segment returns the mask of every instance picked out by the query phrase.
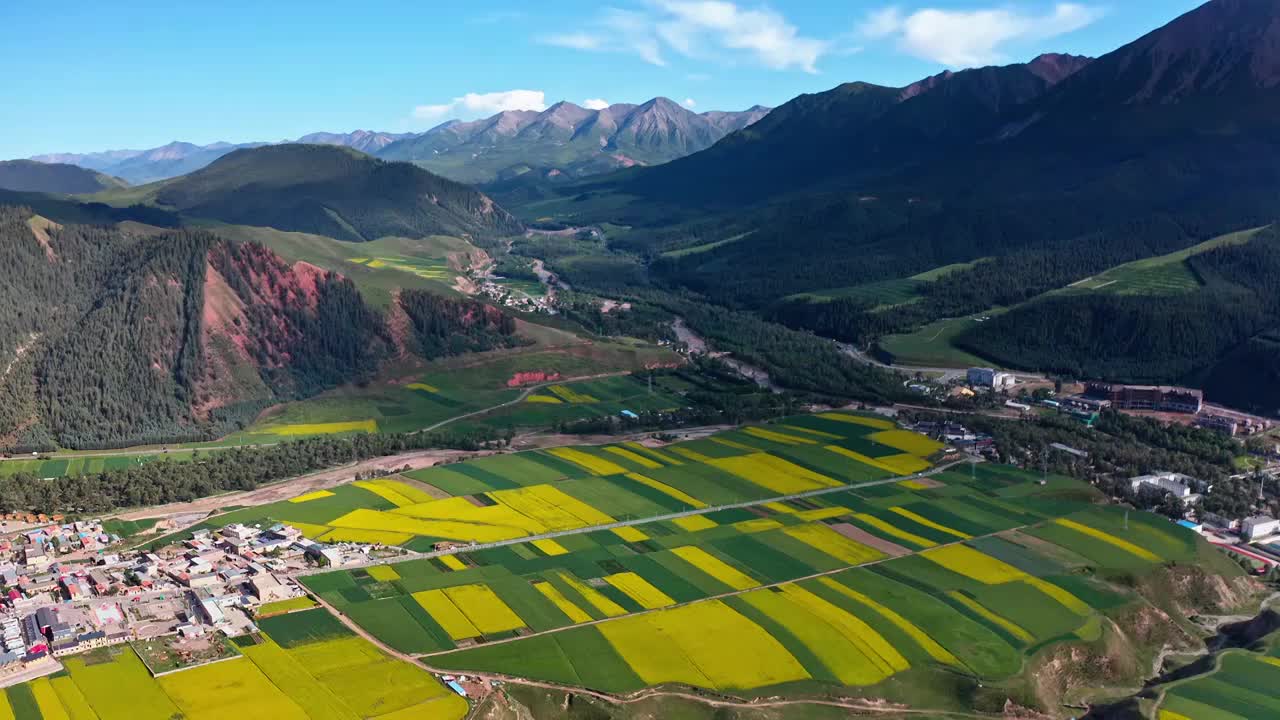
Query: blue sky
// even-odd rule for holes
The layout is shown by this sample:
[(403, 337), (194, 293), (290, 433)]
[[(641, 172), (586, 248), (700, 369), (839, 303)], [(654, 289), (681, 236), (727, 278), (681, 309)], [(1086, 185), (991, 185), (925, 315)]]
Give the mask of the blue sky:
[(0, 106), (0, 159), (43, 153), (153, 147), (178, 138), (192, 142), (278, 140), (316, 131), (383, 130), (420, 131), (451, 117), (475, 118), (508, 108), (538, 108), (558, 101), (638, 102), (661, 94), (701, 110), (780, 104), (800, 93), (821, 91), (851, 79), (898, 86), (945, 69), (1023, 61), (1047, 50), (1100, 55), (1198, 6), (1201, 0), (815, 0), (757, 3), (747, 0), (557, 0), (551, 3), (364, 0), (358, 3), (229, 0), (217, 3), (71, 0), (57, 3), (0, 2), (0, 68), (7, 98)]

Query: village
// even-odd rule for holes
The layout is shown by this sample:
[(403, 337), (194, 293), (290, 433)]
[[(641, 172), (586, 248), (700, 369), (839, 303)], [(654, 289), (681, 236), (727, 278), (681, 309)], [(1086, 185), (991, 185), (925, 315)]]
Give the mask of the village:
[(59, 671), (59, 658), (130, 642), (154, 673), (215, 660), (231, 655), (228, 639), (258, 632), (254, 620), (268, 605), (288, 606), (289, 601), (306, 596), (292, 575), (317, 568), (334, 567), (395, 555), (401, 551), (376, 545), (327, 544), (304, 538), (301, 531), (283, 522), (260, 528), (235, 523), (216, 529), (200, 529), (167, 536), (129, 550), (126, 541), (105, 529), (101, 520), (66, 521), (60, 516), (5, 514), (0, 542), (0, 667), (0, 688)]

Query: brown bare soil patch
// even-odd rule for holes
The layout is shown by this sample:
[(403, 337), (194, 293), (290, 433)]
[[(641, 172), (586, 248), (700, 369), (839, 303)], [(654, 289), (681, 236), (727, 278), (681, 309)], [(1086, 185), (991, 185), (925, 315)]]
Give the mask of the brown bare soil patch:
[(28, 225), (37, 241), (42, 247), (49, 262), (57, 262), (58, 257), (52, 246), (50, 231), (58, 231), (62, 229), (61, 225), (39, 215), (33, 215), (28, 221)]
[(840, 523), (829, 526), (842, 535), (852, 540), (874, 548), (894, 557), (910, 554), (912, 552), (906, 548), (873, 535), (849, 523)]

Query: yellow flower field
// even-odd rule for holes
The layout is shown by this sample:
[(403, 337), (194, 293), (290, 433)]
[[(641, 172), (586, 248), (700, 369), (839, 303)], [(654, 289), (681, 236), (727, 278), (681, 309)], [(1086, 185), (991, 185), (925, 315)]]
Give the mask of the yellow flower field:
[(420, 535), (463, 541), (491, 542), (522, 537), (530, 534), (514, 528), (441, 520), (425, 520), (394, 513), (363, 509), (357, 509), (332, 521), (332, 527), (353, 530), (369, 530), (410, 535)]
[(744, 590), (757, 587), (761, 584), (753, 578), (731, 566), (698, 546), (684, 546), (671, 550), (674, 554), (697, 569), (726, 585), (736, 590)]
[(123, 652), (108, 663), (86, 664), (84, 656), (66, 657), (64, 664), (76, 684), (102, 720), (170, 720), (179, 710), (152, 677), (134, 652)]
[(759, 448), (726, 438), (717, 436), (714, 436), (707, 439), (711, 442), (723, 446), (738, 450), (744, 451), (750, 453), (759, 452)]
[(854, 515), (856, 519), (888, 535), (921, 548), (929, 548), (938, 544), (928, 539), (901, 529), (877, 517), (867, 514), (859, 513)]
[(565, 385), (551, 385), (548, 390), (568, 403), (585, 404), (593, 404), (599, 402), (598, 399), (588, 394), (580, 393)]
[(458, 522), (505, 529), (513, 533), (512, 537), (543, 533), (549, 529), (546, 525), (511, 507), (503, 502), (501, 497), (491, 493), (491, 498), (497, 501), (498, 505), (479, 506), (462, 497), (456, 497), (404, 506), (392, 511), (396, 515), (402, 515), (424, 520), (438, 520)]
[(604, 447), (604, 451), (625, 459), (637, 464), (646, 469), (655, 469), (663, 467), (662, 464), (626, 448), (617, 446)]
[(905, 453), (903, 454), (886, 456), (877, 459), (877, 461), (887, 467), (896, 475), (906, 475), (924, 471), (931, 467), (930, 463), (914, 455)]
[(546, 395), (530, 395), (525, 400), (526, 403), (541, 404), (555, 404), (553, 405), (563, 404), (563, 401), (559, 398)]
[(66, 676), (51, 678), (50, 683), (71, 720), (98, 720), (98, 716), (80, 689), (71, 677)]
[(1017, 568), (962, 544), (957, 544), (932, 549), (921, 553), (924, 557), (950, 570), (988, 585), (997, 585), (1012, 582), (1026, 582), (1077, 614), (1084, 616), (1092, 613), (1090, 606), (1059, 586), (1030, 575)]
[(918, 524), (953, 536), (963, 540), (972, 539), (971, 535), (958, 531), (924, 517), (914, 512), (901, 507), (890, 507), (889, 511), (901, 516)]
[(289, 502), (294, 503), (304, 503), (310, 501), (328, 497), (332, 497), (335, 494), (326, 490), (318, 490), (316, 491), (308, 492), (290, 499)]
[(399, 573), (391, 565), (373, 565), (366, 569), (367, 574), (374, 579), (383, 582), (388, 582), (401, 579)]
[(783, 531), (788, 535), (824, 553), (851, 565), (858, 565), (884, 558), (885, 554), (873, 548), (863, 545), (844, 536), (824, 524), (808, 524), (789, 527)]
[(444, 593), (466, 616), (481, 633), (488, 635), (517, 629), (525, 626), (525, 622), (487, 586), (482, 584), (469, 584), (445, 589)]
[(601, 633), (646, 683), (652, 685), (675, 682), (721, 690), (750, 689), (807, 679), (809, 675), (800, 663), (774, 638), (754, 623), (719, 601), (707, 601), (650, 614), (616, 620), (599, 625)]
[(897, 482), (897, 486), (910, 490), (916, 490), (916, 491), (928, 489), (928, 486), (916, 480), (910, 479)]
[[(432, 720), (460, 720), (467, 713), (467, 704), (438, 682), (430, 673), (419, 667), (387, 656), (362, 638), (355, 637), (309, 644), (287, 650), (301, 666), (359, 716), (365, 718), (384, 717), (393, 713), (405, 717), (404, 711), (411, 707), (420, 707), (428, 710), (427, 714), (411, 716)], [(240, 717), (258, 717), (253, 712)]]
[(760, 427), (752, 426), (743, 428), (743, 432), (754, 437), (786, 445), (814, 445), (818, 442), (809, 438), (770, 430)]
[(726, 458), (708, 458), (706, 463), (761, 486), (780, 495), (788, 495), (825, 487), (833, 487), (842, 484), (830, 478), (766, 453), (755, 453), (748, 455)]
[(841, 422), (886, 430), (893, 430), (896, 426), (893, 422), (885, 419), (834, 412), (819, 413), (817, 417), (834, 421)]
[(636, 442), (628, 442), (623, 444), (637, 452), (645, 454), (667, 465), (679, 465), (684, 464), (680, 460), (670, 455), (659, 450), (648, 447)]
[(440, 556), (439, 558), (442, 564), (451, 571), (459, 571), (467, 569), (467, 565), (454, 554)]
[(859, 618), (796, 584), (781, 585), (782, 593), (823, 620), (868, 658), (886, 677), (909, 667), (908, 661), (885, 639)]
[(430, 502), (437, 499), (424, 490), (409, 483), (386, 478), (378, 478), (367, 482), (379, 487), (389, 490), (411, 501), (411, 504)]
[(405, 385), (409, 389), (418, 390), (434, 394), (441, 392), (437, 387), (425, 383), (418, 382)]
[(398, 508), (414, 505), (415, 501), (402, 494), (395, 488), (385, 486), (377, 484), (371, 481), (362, 481), (358, 480), (353, 482), (354, 486), (368, 491), (390, 502)]
[(654, 609), (672, 605), (676, 602), (670, 597), (637, 574), (632, 572), (626, 572), (609, 575), (603, 578), (606, 582), (630, 597), (646, 609)]
[(887, 676), (879, 664), (867, 657), (860, 648), (847, 641), (825, 621), (799, 604), (791, 596), (762, 589), (741, 595), (742, 600), (779, 624), (812, 652), (818, 659), (842, 684), (850, 686), (863, 686), (878, 683)]
[(333, 543), (342, 542), (379, 544), (389, 546), (402, 545), (413, 538), (413, 534), (389, 531), (346, 528), (337, 527), (316, 538), (320, 541)]
[(290, 521), (288, 525), (298, 530), (308, 539), (317, 540), (332, 529), (328, 526)]
[(848, 449), (841, 446), (833, 445), (828, 445), (823, 447), (829, 451), (864, 464), (884, 471), (894, 475), (899, 475), (903, 474), (897, 466), (892, 465), (882, 462), (878, 459)]
[(982, 605), (972, 598), (958, 591), (950, 591), (946, 594), (979, 616), (999, 626), (1024, 643), (1031, 645), (1034, 641), (1034, 636), (1025, 629)]
[(607, 617), (615, 617), (627, 614), (625, 609), (589, 585), (581, 581), (570, 573), (566, 572), (560, 572), (556, 575), (570, 587), (577, 592), (590, 604)]
[(613, 523), (614, 519), (608, 515), (550, 485), (535, 485), (522, 488), (496, 491), (490, 494), (493, 499), (530, 518), (552, 531), (572, 529)]
[(343, 422), (299, 424), (291, 424), (268, 427), (262, 431), (267, 433), (284, 436), (321, 435), (354, 432), (363, 432), (372, 434), (377, 432), (377, 422), (371, 418), (367, 420)]
[(819, 578), (819, 583), (873, 610), (908, 635), (934, 660), (955, 667), (964, 667), (959, 659), (917, 626), (896, 612), (862, 593), (856, 591), (829, 577)]
[(613, 475), (628, 472), (625, 468), (610, 461), (573, 448), (563, 447), (546, 450), (549, 454), (577, 465), (596, 475)]
[(71, 716), (65, 708), (47, 677), (43, 677), (33, 681), (29, 685), (43, 720), (71, 720)]
[(803, 427), (796, 425), (783, 424), (779, 426), (792, 431), (797, 432), (816, 437), (833, 440), (840, 440), (844, 438), (839, 435), (818, 430)]
[(533, 540), (532, 545), (544, 553), (549, 556), (555, 556), (567, 554), (569, 551), (554, 539)]
[(870, 434), (868, 439), (919, 457), (926, 457), (941, 450), (944, 445), (924, 435), (911, 431), (899, 429), (894, 429)]
[(1133, 543), (1100, 530), (1066, 518), (1058, 518), (1053, 521), (1059, 525), (1102, 541), (1149, 562), (1157, 563), (1163, 561), (1159, 556)]
[(687, 532), (698, 532), (719, 526), (714, 521), (702, 515), (693, 515), (684, 517), (677, 518), (671, 521), (679, 528)]
[(660, 481), (652, 479), (638, 473), (627, 473), (625, 477), (629, 479), (657, 490), (667, 495), (696, 509), (707, 507), (707, 504), (680, 490)]
[(534, 587), (544, 596), (548, 599), (559, 609), (575, 624), (592, 621), (592, 617), (567, 598), (550, 582), (542, 581), (534, 583)]
[(614, 534), (626, 542), (642, 542), (650, 539), (644, 532), (632, 526), (625, 526), (618, 528), (611, 529)]
[(468, 618), (445, 594), (443, 590), (436, 589), (412, 593), (413, 598), (440, 626), (454, 641), (478, 637), (481, 633)]
[(810, 510), (804, 510), (796, 513), (797, 518), (810, 522), (816, 522), (828, 519), (839, 517), (850, 514), (852, 511), (847, 508), (839, 506), (833, 506), (833, 507), (817, 508)]
[(197, 667), (183, 672), (159, 677), (157, 681), (186, 717), (195, 720), (219, 720), (241, 717), (269, 717), (284, 720), (308, 720), (308, 716), (299, 705), (286, 696), (248, 659), (239, 658)]
[(770, 518), (757, 518), (754, 519), (736, 522), (732, 525), (742, 533), (747, 534), (762, 532), (769, 530), (781, 528), (782, 524), (778, 521)]
[(327, 688), (317, 680), (288, 652), (271, 640), (241, 649), (244, 655), (250, 659), (269, 680), (297, 703), (314, 720), (360, 720), (359, 716), (349, 708)]

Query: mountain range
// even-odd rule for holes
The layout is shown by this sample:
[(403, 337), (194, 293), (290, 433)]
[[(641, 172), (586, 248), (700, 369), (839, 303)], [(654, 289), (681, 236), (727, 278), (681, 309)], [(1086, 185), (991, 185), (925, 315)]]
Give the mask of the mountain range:
[(446, 123), (424, 133), (390, 144), (377, 153), (382, 158), (412, 161), (435, 172), (464, 182), (486, 183), (536, 171), (545, 177), (580, 177), (638, 165), (658, 165), (706, 149), (725, 136), (757, 122), (770, 112), (759, 105), (742, 112), (708, 112), (697, 114), (666, 98), (657, 98), (640, 105), (616, 104), (595, 111), (566, 102), (557, 103), (543, 112), (507, 111), (482, 120)]
[(38, 162), (30, 160), (0, 161), (0, 189), (24, 192), (71, 194), (91, 193), (113, 188), (123, 187), (128, 184), (118, 178), (99, 172), (71, 164)]
[[(138, 185), (188, 174), (235, 150), (287, 143), (336, 145), (351, 148), (386, 159), (410, 161), (454, 180), (472, 183), (488, 182), (537, 168), (554, 176), (576, 177), (634, 165), (662, 163), (707, 148), (723, 137), (764, 117), (769, 109), (757, 106), (743, 112), (711, 111), (697, 114), (663, 97), (640, 105), (618, 104), (592, 111), (563, 101), (544, 111), (506, 111), (485, 119), (467, 122), (450, 121), (422, 133), (394, 133), (359, 130), (348, 133), (318, 132), (278, 143), (256, 142), (235, 144), (222, 141), (202, 146), (178, 141), (147, 150), (116, 150), (88, 153), (59, 153), (34, 156), (30, 159), (41, 163), (75, 165)], [(0, 183), (0, 188), (25, 189)]]

